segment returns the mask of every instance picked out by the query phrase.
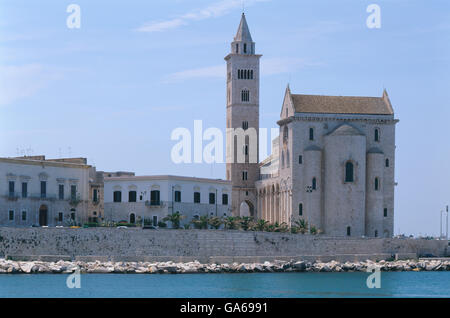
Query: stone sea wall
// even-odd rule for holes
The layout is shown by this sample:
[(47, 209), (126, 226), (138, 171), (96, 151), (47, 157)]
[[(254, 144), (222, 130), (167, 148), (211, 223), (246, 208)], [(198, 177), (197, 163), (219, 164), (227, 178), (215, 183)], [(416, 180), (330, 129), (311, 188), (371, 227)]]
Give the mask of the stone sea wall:
[(287, 261), (282, 261), (278, 260), (271, 262), (257, 263), (207, 264), (203, 264), (197, 261), (185, 263), (163, 262), (88, 262), (76, 261), (72, 262), (68, 261), (48, 262), (36, 261), (28, 262), (0, 259), (0, 274), (23, 274), (46, 273), (57, 273), (68, 274), (78, 271), (81, 273), (92, 273), (151, 274), (219, 273), (290, 272), (365, 272), (376, 269), (383, 271), (450, 271), (450, 259), (385, 261), (375, 262), (369, 260), (361, 262), (348, 262), (342, 263), (334, 261), (329, 262)]
[(81, 229), (59, 228), (12, 228), (2, 227), (0, 231), (0, 257), (16, 260), (30, 260), (53, 261), (63, 260), (94, 261), (126, 261), (165, 262), (169, 261), (180, 262), (191, 262), (196, 260), (202, 263), (262, 263), (266, 261), (281, 260), (288, 261), (293, 260), (320, 261), (327, 262), (333, 260), (341, 262), (389, 259), (393, 257), (400, 259), (412, 259), (423, 256), (443, 257), (447, 255), (447, 241), (412, 239), (357, 238), (335, 238), (320, 236), (283, 233), (252, 232), (217, 230), (145, 230), (138, 228), (93, 228)]

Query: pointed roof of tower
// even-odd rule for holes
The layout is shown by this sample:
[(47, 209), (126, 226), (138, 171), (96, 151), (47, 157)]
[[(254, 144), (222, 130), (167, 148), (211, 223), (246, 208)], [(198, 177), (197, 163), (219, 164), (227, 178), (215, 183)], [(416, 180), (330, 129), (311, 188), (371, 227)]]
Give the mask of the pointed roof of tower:
[(241, 21), (240, 22), (234, 41), (251, 42), (253, 42), (252, 39), (244, 13), (242, 13)]

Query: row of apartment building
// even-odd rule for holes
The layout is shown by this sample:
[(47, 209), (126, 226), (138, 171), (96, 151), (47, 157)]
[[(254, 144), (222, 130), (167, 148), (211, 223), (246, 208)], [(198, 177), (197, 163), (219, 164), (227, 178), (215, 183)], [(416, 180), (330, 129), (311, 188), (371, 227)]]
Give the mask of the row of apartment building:
[(164, 175), (158, 176), (137, 176), (132, 172), (111, 172), (97, 171), (95, 167), (87, 164), (86, 158), (47, 159), (43, 155), (11, 158), (0, 158), (0, 226), (26, 227), (35, 226), (63, 226), (80, 225), (91, 222), (102, 223), (118, 222), (137, 223), (144, 220), (148, 223), (156, 225), (169, 214), (178, 212), (185, 216), (184, 222), (188, 222), (203, 215), (214, 216), (231, 216), (231, 183), (226, 180)]

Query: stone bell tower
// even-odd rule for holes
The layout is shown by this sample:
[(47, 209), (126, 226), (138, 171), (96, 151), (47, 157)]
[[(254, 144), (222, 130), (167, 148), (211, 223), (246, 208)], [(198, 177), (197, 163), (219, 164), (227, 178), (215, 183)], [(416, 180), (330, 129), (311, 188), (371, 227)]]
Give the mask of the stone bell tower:
[(255, 183), (259, 178), (259, 140), (259, 87), (260, 71), (259, 62), (261, 55), (255, 54), (255, 44), (252, 38), (243, 12), (236, 36), (231, 44), (231, 52), (225, 58), (227, 65), (227, 145), (226, 149), (227, 155), (226, 174), (227, 180), (232, 180), (232, 212), (234, 216), (256, 216), (256, 194)]

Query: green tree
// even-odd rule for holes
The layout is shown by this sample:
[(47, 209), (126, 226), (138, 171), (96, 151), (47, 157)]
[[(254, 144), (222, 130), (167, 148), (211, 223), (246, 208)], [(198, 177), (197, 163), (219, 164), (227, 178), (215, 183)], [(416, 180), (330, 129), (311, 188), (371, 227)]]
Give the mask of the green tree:
[(231, 230), (235, 230), (239, 229), (240, 225), (240, 218), (238, 217), (234, 217), (230, 216), (232, 217), (226, 217), (223, 222), (225, 226), (225, 228)]
[(172, 225), (172, 228), (177, 229), (181, 228), (180, 227), (180, 222), (186, 217), (182, 215), (177, 211), (177, 212), (171, 214), (162, 219), (164, 220), (162, 221), (170, 221)]
[(240, 224), (241, 228), (245, 231), (249, 230), (252, 224), (253, 220), (253, 218), (245, 216), (245, 217), (240, 218)]
[(195, 229), (207, 229), (208, 227), (208, 216), (206, 215), (202, 215), (197, 219), (193, 219), (191, 222), (194, 226)]
[(252, 229), (256, 231), (265, 231), (267, 227), (269, 222), (265, 220), (261, 219), (260, 219), (256, 221)]
[(208, 224), (215, 229), (219, 229), (220, 227), (223, 223), (222, 219), (218, 217), (212, 217), (208, 219)]

